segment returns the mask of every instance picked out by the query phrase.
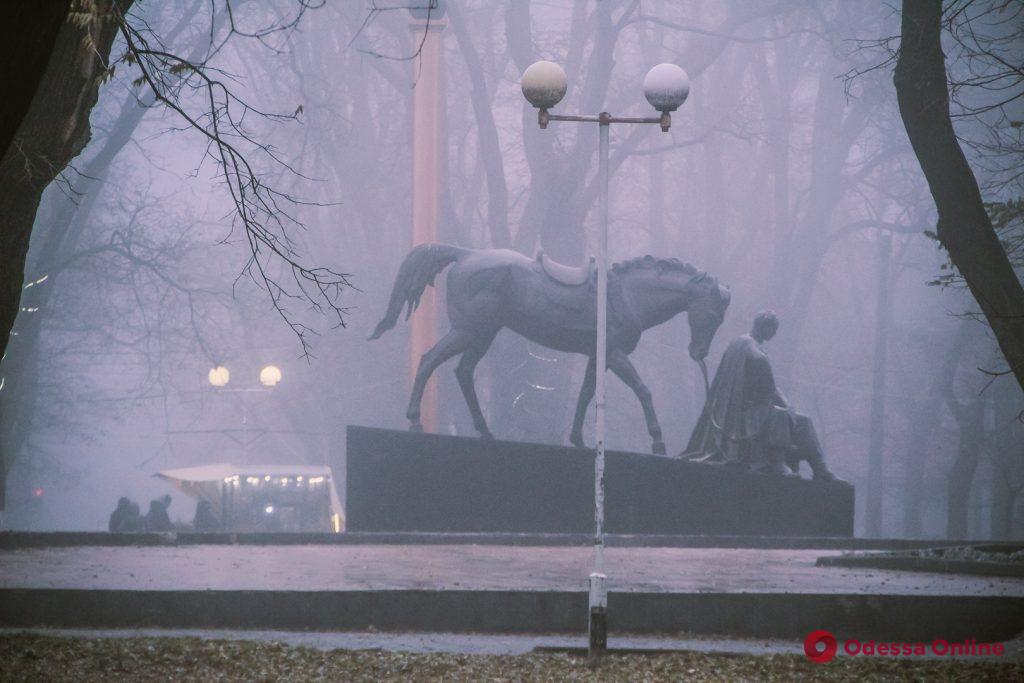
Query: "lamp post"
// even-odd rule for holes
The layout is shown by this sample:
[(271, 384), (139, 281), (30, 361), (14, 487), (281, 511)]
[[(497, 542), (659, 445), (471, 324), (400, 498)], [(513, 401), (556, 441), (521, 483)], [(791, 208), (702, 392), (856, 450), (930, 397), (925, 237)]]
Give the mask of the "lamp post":
[(231, 378), (231, 374), (227, 367), (219, 365), (209, 370), (207, 378), (211, 386), (220, 392), (240, 394), (243, 411), (242, 420), (242, 432), (241, 443), (243, 451), (243, 456), (247, 455), (248, 437), (248, 407), (245, 400), (244, 393), (258, 393), (267, 392), (274, 388), (282, 379), (282, 373), (279, 367), (269, 364), (261, 369), (259, 376), (260, 388), (227, 388)]
[(594, 660), (607, 650), (607, 594), (604, 555), (605, 382), (607, 362), (607, 268), (609, 165), (609, 128), (612, 123), (659, 124), (664, 133), (671, 127), (671, 115), (686, 99), (689, 93), (689, 80), (685, 71), (677, 65), (665, 63), (653, 67), (644, 78), (643, 88), (648, 101), (661, 115), (657, 117), (614, 117), (606, 111), (596, 115), (552, 115), (548, 110), (560, 102), (567, 90), (566, 76), (561, 67), (551, 61), (537, 61), (524, 72), (521, 83), (524, 96), (538, 111), (538, 122), (541, 129), (546, 129), (550, 121), (597, 123), (599, 127), (599, 230), (596, 247), (597, 276), (596, 359), (595, 414), (596, 418), (595, 497), (594, 569), (589, 578), (589, 654)]
[[(249, 443), (248, 424), (248, 406), (245, 399), (245, 393), (263, 393), (271, 391), (282, 379), (282, 373), (279, 367), (269, 364), (261, 369), (258, 377), (261, 387), (243, 387), (227, 388), (231, 378), (231, 373), (225, 366), (217, 365), (208, 372), (207, 378), (210, 384), (218, 392), (239, 394), (239, 398), (242, 406), (242, 421), (240, 442), (244, 464), (248, 464), (248, 447)], [(223, 531), (233, 528), (234, 516), (234, 489), (221, 487), (221, 503), (220, 518)], [(215, 430), (227, 434), (235, 430)], [(234, 479), (234, 485), (238, 483), (237, 475)], [(266, 512), (272, 512), (272, 508)]]

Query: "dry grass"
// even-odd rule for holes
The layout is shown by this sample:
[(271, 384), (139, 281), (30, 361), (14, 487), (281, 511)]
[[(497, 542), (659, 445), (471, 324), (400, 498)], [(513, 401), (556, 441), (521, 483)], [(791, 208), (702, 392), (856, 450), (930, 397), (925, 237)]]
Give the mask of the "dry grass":
[(841, 659), (819, 666), (798, 655), (742, 656), (688, 652), (666, 655), (628, 655), (608, 657), (597, 670), (590, 670), (585, 659), (557, 654), (502, 656), (437, 654), (412, 654), (366, 650), (322, 651), (270, 642), (210, 640), (191, 638), (67, 638), (32, 635), (0, 636), (0, 681), (95, 681), (148, 680), (171, 681), (296, 681), (317, 680), (350, 681), (670, 681), (833, 680), (1024, 681), (1024, 663), (875, 659)]

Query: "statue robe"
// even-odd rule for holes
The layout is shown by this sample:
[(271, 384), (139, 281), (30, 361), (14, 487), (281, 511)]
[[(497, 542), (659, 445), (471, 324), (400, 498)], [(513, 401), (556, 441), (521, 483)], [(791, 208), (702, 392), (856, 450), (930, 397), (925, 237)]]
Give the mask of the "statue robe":
[[(750, 447), (768, 432), (776, 430), (768, 428), (778, 421), (770, 419), (776, 411), (785, 412), (785, 404), (777, 390), (769, 359), (756, 341), (749, 335), (741, 335), (730, 342), (717, 369), (703, 410), (683, 455), (687, 457), (697, 457), (743, 463), (751, 458)], [(779, 434), (772, 441), (788, 441), (788, 435)]]

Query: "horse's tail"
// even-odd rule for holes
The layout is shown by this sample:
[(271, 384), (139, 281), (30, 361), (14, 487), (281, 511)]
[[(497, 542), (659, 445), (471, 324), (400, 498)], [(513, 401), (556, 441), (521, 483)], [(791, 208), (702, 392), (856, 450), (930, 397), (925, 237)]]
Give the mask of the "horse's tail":
[(373, 340), (378, 338), (385, 332), (394, 327), (403, 306), (407, 306), (406, 319), (418, 308), (422, 294), (428, 284), (433, 286), (435, 277), (449, 265), (470, 251), (469, 250), (446, 244), (422, 244), (415, 247), (404, 260), (396, 277), (386, 314), (376, 327), (369, 339)]

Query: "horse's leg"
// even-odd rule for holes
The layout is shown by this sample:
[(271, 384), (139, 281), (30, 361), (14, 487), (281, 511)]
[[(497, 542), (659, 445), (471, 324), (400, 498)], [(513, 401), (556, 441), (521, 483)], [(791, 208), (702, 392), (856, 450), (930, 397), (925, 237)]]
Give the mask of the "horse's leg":
[(586, 412), (595, 392), (596, 376), (596, 360), (592, 355), (589, 359), (579, 396), (570, 437), (570, 443), (579, 448), (585, 448), (582, 435), (582, 430)]
[(472, 417), (473, 423), (480, 436), (485, 439), (494, 439), (489, 430), (480, 407), (474, 384), (474, 374), (475, 368), (487, 351), (495, 338), (497, 331), (484, 335), (475, 337), (463, 354), (455, 370), (455, 374)]
[(635, 368), (624, 351), (609, 348), (609, 367), (625, 384), (631, 388), (637, 397), (643, 410), (649, 434), (652, 439), (652, 452), (663, 456), (666, 452), (661, 430), (654, 410), (651, 392), (641, 379)]
[(421, 358), (415, 378), (407, 411), (407, 417), (410, 422), (410, 431), (422, 431), (422, 425), (420, 421), (420, 405), (426, 383), (435, 369), (446, 361), (465, 350), (474, 340), (475, 335), (468, 331), (453, 328), (425, 354)]

